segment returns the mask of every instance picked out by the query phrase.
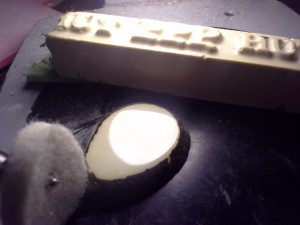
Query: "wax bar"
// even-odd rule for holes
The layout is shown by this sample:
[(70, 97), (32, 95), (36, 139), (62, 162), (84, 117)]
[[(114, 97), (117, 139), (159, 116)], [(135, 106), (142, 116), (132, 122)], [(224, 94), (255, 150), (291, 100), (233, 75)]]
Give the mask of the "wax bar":
[(53, 66), (59, 75), (70, 78), (100, 82), (116, 85), (149, 90), (205, 100), (271, 109), (280, 109), (290, 112), (300, 112), (300, 62), (299, 58), (300, 40), (268, 35), (184, 24), (178, 23), (81, 12), (71, 12), (62, 16), (58, 24), (53, 31), (48, 34), (46, 42), (51, 53)]

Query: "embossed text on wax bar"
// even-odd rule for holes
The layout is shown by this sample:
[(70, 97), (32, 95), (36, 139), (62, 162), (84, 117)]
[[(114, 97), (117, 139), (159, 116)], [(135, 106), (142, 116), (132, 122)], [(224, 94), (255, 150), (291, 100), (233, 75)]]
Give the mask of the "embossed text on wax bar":
[(300, 113), (300, 98), (299, 94), (300, 84), (300, 40), (271, 35), (208, 27), (169, 22), (81, 12), (72, 12), (64, 15), (54, 30), (47, 35), (46, 44), (51, 53), (53, 69), (61, 76), (78, 80), (84, 80), (153, 91), (160, 93), (166, 93), (184, 97), (189, 97), (203, 100), (272, 109), (284, 107), (287, 111)]
[[(85, 35), (99, 39), (99, 43), (110, 39), (114, 41), (118, 44), (128, 46), (132, 45), (150, 48), (155, 48), (160, 47), (164, 49), (173, 49), (179, 51), (201, 52), (209, 54), (216, 54), (220, 53), (223, 58), (237, 55), (241, 57), (248, 57), (251, 61), (255, 56), (259, 59), (271, 60), (276, 58), (283, 62), (295, 63), (299, 64), (300, 40), (291, 39), (280, 37), (220, 29), (205, 27), (149, 20), (145, 19), (125, 18), (113, 16), (83, 13), (67, 13), (61, 20), (55, 30), (69, 32), (80, 35)], [(227, 49), (225, 53), (224, 49)]]
[(165, 29), (157, 27), (150, 28), (142, 22), (138, 24), (140, 26), (136, 33), (132, 34), (131, 41), (133, 43), (142, 44), (154, 46), (159, 46), (169, 48), (182, 49), (182, 50), (186, 49), (198, 51), (205, 51), (213, 53), (217, 51), (217, 44), (222, 41), (222, 36), (221, 32), (217, 29), (211, 28), (205, 28), (194, 31), (188, 26), (184, 29), (181, 30), (176, 27), (171, 26), (167, 26)]
[(270, 58), (275, 55), (277, 55), (282, 58), (284, 59), (297, 60), (298, 55), (297, 52), (297, 47), (296, 42), (297, 41), (285, 38), (270, 37), (258, 35), (250, 34), (241, 34), (240, 37), (239, 49), (239, 53), (244, 54), (265, 56), (264, 57)]

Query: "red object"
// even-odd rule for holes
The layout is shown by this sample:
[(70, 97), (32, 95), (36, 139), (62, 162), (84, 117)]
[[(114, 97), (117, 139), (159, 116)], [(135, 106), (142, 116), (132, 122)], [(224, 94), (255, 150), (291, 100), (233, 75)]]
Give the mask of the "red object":
[[(0, 65), (0, 69), (5, 67), (5, 66), (10, 64), (13, 60), (16, 55), (16, 52), (13, 53), (5, 58), (2, 59), (1, 57)], [(1, 52), (0, 54), (1, 56)]]
[(0, 1), (0, 69), (10, 64), (12, 61), (23, 41), (27, 35), (33, 25), (39, 20), (45, 18), (59, 15), (61, 13), (54, 10), (44, 6), (36, 0), (10, 0), (8, 1)]

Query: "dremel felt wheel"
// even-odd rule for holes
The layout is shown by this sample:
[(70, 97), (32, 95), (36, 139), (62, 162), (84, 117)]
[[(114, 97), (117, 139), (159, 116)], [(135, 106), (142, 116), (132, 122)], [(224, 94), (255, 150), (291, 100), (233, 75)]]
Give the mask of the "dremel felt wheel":
[(1, 187), (1, 210), (2, 220), (4, 225), (59, 225), (64, 224), (77, 207), (86, 189), (87, 181), (87, 171), (83, 151), (68, 129), (60, 125), (41, 122), (35, 122), (30, 124), (20, 131), (16, 139), (12, 153), (9, 157), (3, 176)]

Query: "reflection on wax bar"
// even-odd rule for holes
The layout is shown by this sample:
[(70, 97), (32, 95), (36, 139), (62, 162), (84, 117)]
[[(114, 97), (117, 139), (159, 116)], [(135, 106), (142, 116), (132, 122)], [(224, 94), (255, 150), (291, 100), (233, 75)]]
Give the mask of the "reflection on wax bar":
[(106, 83), (116, 85), (149, 90), (205, 100), (265, 108), (272, 109), (283, 109), (290, 112), (300, 112), (300, 62), (299, 58), (300, 40), (260, 34), (168, 22), (80, 12), (72, 12), (64, 15), (54, 30), (47, 37), (47, 45), (51, 52), (53, 65), (58, 74), (65, 77)]

